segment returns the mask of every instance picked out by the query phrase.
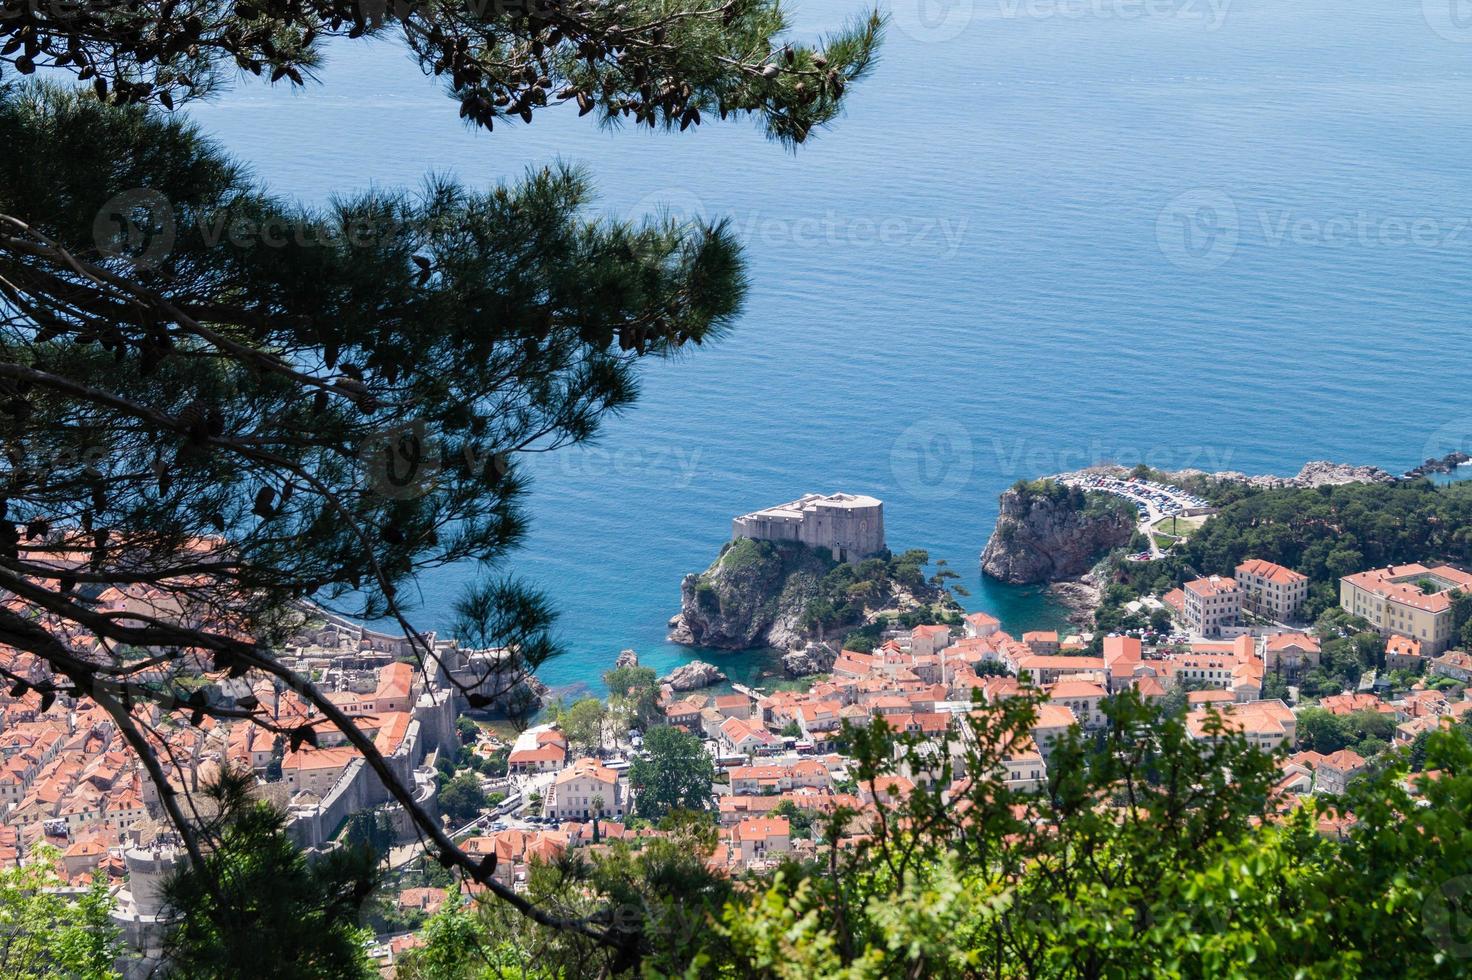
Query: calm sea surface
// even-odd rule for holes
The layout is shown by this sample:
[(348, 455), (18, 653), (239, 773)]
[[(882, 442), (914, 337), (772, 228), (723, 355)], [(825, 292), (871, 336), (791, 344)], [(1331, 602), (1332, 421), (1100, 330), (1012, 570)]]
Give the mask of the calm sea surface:
[[(322, 84), (299, 94), (251, 84), (192, 114), (275, 190), (322, 202), (336, 192), (410, 184), (435, 171), (481, 187), (557, 158), (590, 166), (608, 214), (627, 217), (663, 207), (681, 215), (729, 216), (746, 241), (754, 285), (741, 325), (726, 342), (647, 373), (642, 400), (590, 449), (552, 454), (534, 462), (533, 534), (515, 569), (556, 595), (567, 655), (544, 673), (558, 687), (593, 686), (622, 646), (662, 670), (694, 655), (663, 641), (682, 575), (707, 565), (737, 513), (813, 490), (867, 491), (885, 499), (891, 547), (924, 547), (962, 573), (970, 607), (994, 610), (1012, 630), (1059, 622), (1059, 613), (1036, 592), (980, 581), (977, 562), (1001, 490), (1016, 479), (1102, 460), (1292, 473), (1310, 457), (1373, 463), (1398, 471), (1472, 439), (1472, 20), (1458, 19), (1453, 0), (959, 0), (899, 0), (878, 70), (853, 91), (847, 118), (795, 155), (766, 142), (746, 123), (707, 126), (682, 136), (601, 130), (567, 114), (521, 129), (475, 134), (457, 123), (455, 106), (392, 45), (335, 47)], [(465, 568), (423, 580), (418, 621), (442, 628)], [(794, 11), (801, 36), (836, 27), (856, 5), (838, 0), (799, 0)], [(737, 675), (754, 676), (762, 657), (722, 655)]]

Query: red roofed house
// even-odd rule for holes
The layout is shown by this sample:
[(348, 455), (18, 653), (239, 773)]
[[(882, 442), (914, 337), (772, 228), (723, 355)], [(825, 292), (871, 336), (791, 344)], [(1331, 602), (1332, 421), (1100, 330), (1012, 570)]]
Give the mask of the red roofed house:
[(1022, 641), (1034, 654), (1043, 655), (1050, 655), (1058, 653), (1060, 644), (1058, 633), (1054, 631), (1031, 631), (1023, 634)]
[(985, 637), (996, 633), (1000, 628), (1000, 622), (996, 617), (984, 612), (974, 612), (963, 617), (963, 630), (966, 637)]
[(1291, 679), (1319, 666), (1321, 650), (1318, 640), (1304, 633), (1293, 632), (1279, 634), (1268, 637), (1264, 646), (1264, 666), (1267, 671), (1277, 673)]
[(787, 853), (791, 848), (790, 824), (786, 818), (759, 818), (753, 817), (742, 821), (732, 828), (730, 843), (733, 851), (737, 852), (743, 862), (750, 862), (772, 854)]
[(1307, 576), (1277, 564), (1261, 559), (1249, 559), (1236, 566), (1235, 581), (1243, 592), (1242, 607), (1249, 612), (1280, 621), (1293, 620), (1308, 596), (1309, 580)]
[(583, 758), (559, 773), (549, 791), (546, 802), (546, 813), (560, 821), (586, 819), (594, 817), (622, 819), (625, 812), (625, 796), (616, 771), (605, 767), (597, 759)]
[(772, 748), (782, 745), (781, 739), (756, 724), (740, 718), (729, 718), (720, 727), (721, 741), (733, 751), (742, 754), (752, 754), (767, 748)]
[(1193, 738), (1204, 741), (1215, 741), (1217, 736), (1210, 731), (1212, 717), (1218, 718), (1224, 732), (1240, 732), (1257, 748), (1270, 751), (1286, 741), (1291, 744), (1296, 734), (1296, 717), (1283, 701), (1274, 699), (1225, 705), (1211, 705), (1189, 712), (1185, 718), (1188, 734)]
[(1238, 623), (1241, 614), (1243, 593), (1233, 579), (1219, 576), (1212, 576), (1187, 582), (1183, 588), (1185, 601), (1184, 620), (1189, 631), (1203, 637), (1215, 637), (1221, 635), (1222, 626)]
[(518, 739), (508, 757), (508, 765), (510, 773), (527, 774), (556, 771), (562, 769), (566, 762), (568, 752), (566, 739), (560, 732), (551, 729), (525, 731)]
[(1083, 728), (1095, 728), (1103, 724), (1105, 719), (1099, 708), (1102, 701), (1109, 694), (1104, 688), (1096, 683), (1080, 680), (1062, 680), (1048, 687), (1049, 700), (1067, 706)]
[(1286, 760), (1289, 767), (1303, 767), (1314, 775), (1313, 788), (1317, 793), (1342, 794), (1353, 777), (1363, 772), (1369, 767), (1364, 758), (1349, 749), (1342, 749), (1328, 755), (1310, 751), (1297, 753)]
[(412, 692), (414, 669), (409, 663), (396, 662), (383, 667), (378, 674), (378, 684), (374, 696), (374, 711), (382, 713), (389, 712), (407, 712), (413, 709)]
[(1387, 642), (1385, 661), (1387, 670), (1403, 669), (1415, 671), (1420, 669), (1425, 662), (1420, 641), (1394, 633)]
[(918, 656), (932, 656), (950, 644), (950, 634), (949, 627), (942, 625), (923, 625), (914, 627), (911, 631), (911, 654)]

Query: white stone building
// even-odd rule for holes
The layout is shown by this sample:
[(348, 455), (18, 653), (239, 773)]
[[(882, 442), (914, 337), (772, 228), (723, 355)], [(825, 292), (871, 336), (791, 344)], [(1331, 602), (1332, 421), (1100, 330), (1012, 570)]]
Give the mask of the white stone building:
[(856, 561), (885, 549), (882, 501), (869, 496), (841, 493), (828, 495), (807, 494), (795, 501), (736, 517), (732, 522), (732, 540), (746, 538), (779, 542), (787, 541), (830, 550), (837, 561)]
[(1184, 617), (1189, 632), (1202, 637), (1215, 637), (1221, 635), (1222, 627), (1237, 623), (1241, 614), (1243, 593), (1233, 578), (1211, 576), (1189, 582), (1184, 585)]

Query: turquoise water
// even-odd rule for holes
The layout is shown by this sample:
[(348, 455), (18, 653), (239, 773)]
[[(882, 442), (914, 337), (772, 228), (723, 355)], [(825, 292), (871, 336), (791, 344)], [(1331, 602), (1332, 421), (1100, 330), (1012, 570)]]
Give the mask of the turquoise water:
[[(662, 641), (683, 573), (704, 567), (728, 532), (730, 515), (815, 490), (865, 491), (885, 498), (890, 545), (926, 548), (962, 573), (971, 607), (993, 610), (1014, 630), (1059, 620), (1040, 593), (981, 582), (976, 564), (1001, 490), (1016, 479), (1101, 460), (1291, 473), (1310, 457), (1373, 463), (1398, 471), (1472, 440), (1472, 387), (1467, 383), (1472, 287), (1472, 27), (1452, 17), (1451, 0), (1346, 2), (1259, 0), (956, 0), (949, 4), (901, 0), (878, 71), (854, 92), (846, 120), (794, 155), (764, 142), (747, 123), (708, 126), (682, 136), (603, 132), (570, 115), (487, 136), (459, 126), (454, 107), (393, 47), (360, 44), (337, 49), (320, 85), (300, 95), (252, 84), (193, 114), (274, 188), (321, 201), (335, 191), (415, 182), (435, 170), (481, 186), (555, 157), (591, 166), (609, 214), (625, 216), (664, 206), (679, 214), (729, 215), (747, 240), (754, 287), (740, 328), (722, 345), (649, 371), (640, 405), (608, 426), (599, 446), (536, 460), (532, 538), (516, 569), (557, 595), (567, 656), (545, 672), (555, 686), (591, 685), (623, 646), (663, 669), (691, 655)], [(419, 622), (442, 627), (460, 572), (424, 580)], [(839, 23), (852, 2), (801, 0), (795, 9), (804, 34)], [(758, 670), (759, 657), (739, 657), (735, 672)]]

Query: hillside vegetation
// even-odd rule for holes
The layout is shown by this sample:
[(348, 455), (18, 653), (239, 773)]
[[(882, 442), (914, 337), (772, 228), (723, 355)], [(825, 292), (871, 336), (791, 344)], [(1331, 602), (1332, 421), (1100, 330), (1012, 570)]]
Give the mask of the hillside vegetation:
[(1123, 603), (1142, 594), (1167, 591), (1194, 577), (1215, 574), (1230, 575), (1245, 558), (1264, 558), (1310, 576), (1311, 590), (1305, 613), (1312, 619), (1337, 605), (1339, 577), (1372, 567), (1435, 560), (1472, 565), (1472, 481), (1438, 486), (1424, 480), (1408, 480), (1387, 484), (1358, 483), (1314, 488), (1258, 489), (1234, 484), (1231, 501), (1165, 559), (1148, 563), (1121, 563), (1099, 616), (1100, 628), (1113, 629), (1124, 623), (1118, 612)]
[(1451, 977), (1464, 975), (1472, 941), (1465, 928), (1472, 910), (1472, 839), (1465, 827), (1472, 804), (1472, 748), (1463, 729), (1435, 733), (1418, 763), (1403, 752), (1351, 784), (1345, 796), (1284, 808), (1272, 790), (1279, 775), (1274, 758), (1216, 726), (1207, 742), (1190, 737), (1182, 720), (1125, 698), (1110, 704), (1105, 732), (1067, 737), (1054, 748), (1045, 792), (1017, 794), (996, 777), (1000, 755), (1033, 724), (1035, 704), (1021, 697), (974, 710), (962, 763), (973, 779), (953, 783), (957, 771), (879, 725), (849, 732), (859, 787), (874, 787), (903, 770), (931, 769), (937, 778), (865, 820), (846, 810), (813, 822), (813, 853), (736, 882), (706, 867), (718, 834), (705, 816), (687, 815), (667, 822), (668, 837), (535, 871), (530, 892), (566, 912), (620, 923), (626, 946), (613, 952), (564, 933), (528, 929), (496, 904), (450, 911), (433, 923), (427, 947), (407, 955), (398, 976), (418, 980), (481, 980), (488, 977), (659, 976), (865, 980), (885, 978), (1316, 977)]

